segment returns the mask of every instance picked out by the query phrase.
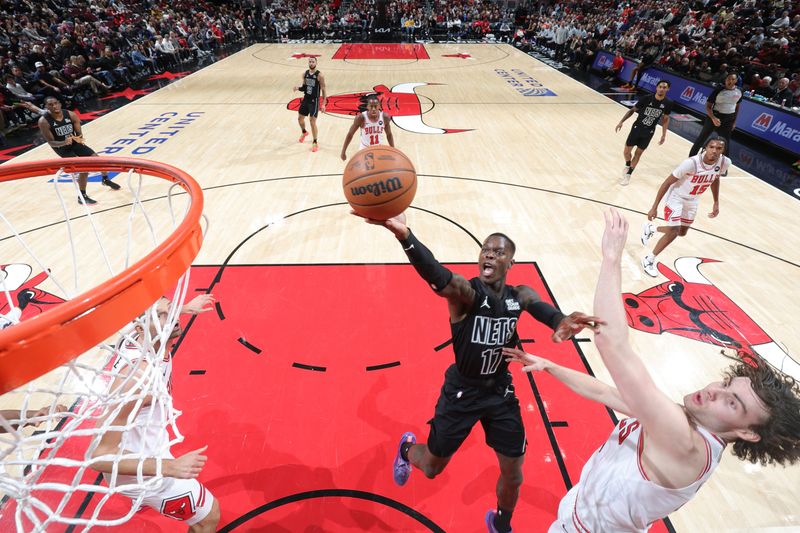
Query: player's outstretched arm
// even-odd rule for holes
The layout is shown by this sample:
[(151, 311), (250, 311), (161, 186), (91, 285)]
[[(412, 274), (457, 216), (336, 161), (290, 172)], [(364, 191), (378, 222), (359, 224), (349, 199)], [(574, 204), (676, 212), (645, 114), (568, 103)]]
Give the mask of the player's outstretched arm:
[(419, 274), (431, 287), (438, 294), (447, 299), (449, 304), (451, 321), (456, 322), (461, 320), (467, 313), (475, 298), (475, 291), (464, 277), (453, 273), (438, 262), (428, 248), (420, 242), (407, 226), (405, 212), (385, 221), (365, 219), (370, 224), (383, 226), (390, 230), (400, 242), (411, 264)]
[(391, 147), (395, 147), (393, 135), (393, 131), (391, 128), (391, 122), (392, 118), (389, 114), (384, 112), (384, 116), (385, 132), (387, 141)]
[(508, 362), (515, 362), (523, 365), (522, 370), (526, 372), (543, 371), (551, 375), (560, 381), (574, 392), (590, 400), (602, 403), (608, 407), (627, 416), (631, 415), (630, 411), (616, 388), (609, 385), (592, 376), (559, 365), (547, 359), (530, 354), (518, 349), (505, 347), (502, 352)]
[(211, 294), (203, 294), (197, 296), (190, 301), (182, 306), (180, 312), (182, 314), (190, 314), (195, 315), (211, 311), (213, 305), (216, 301), (215, 297)]
[(549, 303), (542, 301), (538, 293), (528, 286), (521, 285), (517, 287), (518, 297), (522, 307), (538, 321), (554, 330), (551, 340), (556, 343), (567, 340), (585, 328), (596, 330), (599, 318), (579, 312), (574, 312), (566, 316)]
[[(14, 430), (21, 429), (19, 422), (24, 418), (26, 421), (22, 427), (29, 425), (35, 425), (40, 423), (31, 419), (48, 416), (50, 412), (50, 406), (46, 406), (36, 411), (29, 411), (25, 413), (19, 410), (0, 410), (0, 415), (7, 421), (15, 420), (18, 422), (11, 425)], [(68, 410), (65, 406), (58, 404), (54, 407), (53, 413), (62, 413)], [(0, 433), (6, 433), (6, 428), (0, 425)]]
[(353, 137), (356, 132), (363, 124), (364, 120), (362, 115), (360, 114), (355, 117), (347, 134), (345, 138), (341, 153), (341, 159), (346, 162), (346, 151)]
[(674, 457), (688, 454), (694, 451), (693, 431), (683, 410), (656, 386), (642, 361), (632, 349), (628, 341), (628, 326), (621, 296), (621, 256), (627, 239), (628, 223), (617, 210), (612, 209), (605, 213), (605, 229), (602, 242), (603, 257), (594, 300), (594, 313), (606, 320), (595, 336), (595, 344), (624, 402), (630, 409), (630, 414), (636, 417), (644, 427), (651, 442)]

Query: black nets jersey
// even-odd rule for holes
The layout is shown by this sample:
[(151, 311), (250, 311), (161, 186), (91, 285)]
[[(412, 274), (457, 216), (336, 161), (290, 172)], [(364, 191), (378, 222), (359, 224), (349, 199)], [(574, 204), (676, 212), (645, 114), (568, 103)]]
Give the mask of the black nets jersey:
[(673, 105), (671, 101), (665, 98), (659, 102), (654, 95), (645, 95), (635, 104), (635, 109), (638, 113), (634, 126), (653, 132), (663, 116), (671, 113)]
[(44, 115), (49, 125), (55, 141), (64, 141), (69, 137), (74, 135), (74, 126), (69, 114), (70, 113), (64, 112), (63, 117), (61, 121), (56, 121), (50, 113)]
[(314, 100), (319, 98), (320, 91), (318, 78), (319, 78), (320, 73), (317, 69), (313, 74), (307, 69), (304, 75), (304, 98)]
[(508, 364), (502, 354), (502, 347), (517, 347), (519, 338), (516, 329), (518, 319), (522, 311), (516, 290), (513, 286), (505, 285), (501, 296), (496, 298), (477, 276), (469, 281), (476, 293), (474, 302), (466, 317), (458, 323), (451, 324), (452, 339), (457, 368), (462, 376), (475, 379), (486, 379), (507, 373)]

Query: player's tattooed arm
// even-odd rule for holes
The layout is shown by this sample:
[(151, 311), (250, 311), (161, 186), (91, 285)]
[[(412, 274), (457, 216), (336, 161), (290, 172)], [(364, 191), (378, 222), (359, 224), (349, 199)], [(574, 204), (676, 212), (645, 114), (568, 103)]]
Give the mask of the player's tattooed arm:
[(596, 331), (597, 325), (602, 322), (596, 317), (580, 312), (576, 312), (566, 315), (550, 304), (542, 301), (538, 293), (528, 286), (521, 285), (517, 287), (519, 301), (522, 307), (538, 321), (548, 326), (555, 331), (550, 339), (556, 343), (568, 340), (585, 328)]
[(449, 308), (451, 321), (454, 323), (462, 320), (466, 316), (473, 305), (476, 297), (476, 293), (468, 280), (459, 274), (453, 273), (451, 278), (447, 285), (439, 294), (447, 299)]
[[(406, 213), (401, 214), (384, 221), (365, 218), (366, 223), (383, 226), (391, 231), (398, 240), (412, 265), (419, 274), (431, 287), (440, 296), (447, 298), (450, 308), (451, 320), (455, 322), (463, 318), (474, 303), (476, 293), (467, 280), (462, 276), (453, 273), (438, 262), (429, 249), (416, 238), (406, 224)], [(359, 216), (353, 211), (354, 215)]]

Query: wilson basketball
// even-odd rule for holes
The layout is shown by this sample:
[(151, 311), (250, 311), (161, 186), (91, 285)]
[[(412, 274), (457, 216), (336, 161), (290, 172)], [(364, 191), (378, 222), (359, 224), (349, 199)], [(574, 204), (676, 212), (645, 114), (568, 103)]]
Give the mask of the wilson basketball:
[(345, 196), (354, 211), (360, 215), (374, 220), (386, 220), (403, 212), (411, 203), (416, 192), (417, 182), (415, 169), (409, 158), (398, 149), (383, 145), (376, 145), (361, 150), (352, 156), (345, 168), (342, 182)]

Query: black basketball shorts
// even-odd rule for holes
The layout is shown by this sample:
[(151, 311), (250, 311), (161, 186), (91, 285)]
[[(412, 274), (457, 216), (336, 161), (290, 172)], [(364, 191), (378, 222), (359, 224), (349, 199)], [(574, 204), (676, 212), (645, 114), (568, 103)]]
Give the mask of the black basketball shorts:
[(73, 142), (72, 144), (59, 147), (53, 147), (53, 150), (61, 157), (85, 157), (94, 156), (95, 152), (89, 147), (84, 144)]
[(654, 136), (655, 130), (650, 130), (633, 126), (626, 140), (626, 146), (636, 146), (642, 150), (646, 149)]
[(304, 97), (300, 104), (299, 111), (299, 115), (306, 116), (317, 117), (319, 109), (319, 99), (313, 99)]
[(527, 443), (518, 400), (514, 393), (514, 388), (509, 379), (502, 384), (488, 389), (468, 385), (460, 375), (455, 365), (451, 365), (445, 373), (445, 380), (435, 410), (434, 417), (429, 421), (430, 429), (427, 445), (432, 454), (439, 457), (449, 457), (454, 454), (469, 434), (473, 427), (479, 420), (484, 430), (486, 444), (497, 452), (508, 457), (519, 457), (524, 455)]

